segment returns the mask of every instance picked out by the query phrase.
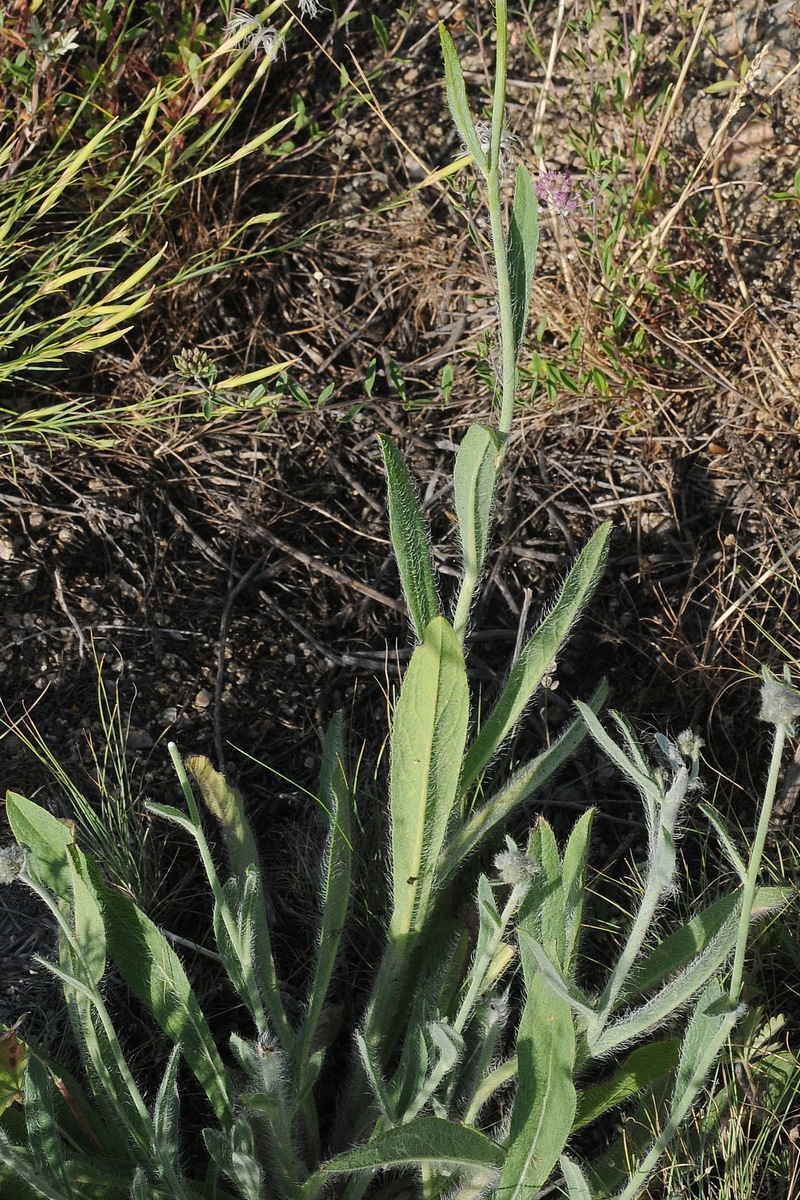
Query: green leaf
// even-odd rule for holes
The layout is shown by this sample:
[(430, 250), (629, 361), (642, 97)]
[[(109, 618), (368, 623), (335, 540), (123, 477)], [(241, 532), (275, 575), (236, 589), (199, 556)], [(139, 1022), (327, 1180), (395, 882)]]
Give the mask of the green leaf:
[(528, 853), (539, 866), (539, 870), (531, 881), (531, 887), (523, 903), (520, 925), (524, 925), (522, 914), (533, 906), (537, 909), (540, 927), (539, 938), (545, 952), (552, 962), (562, 969), (566, 937), (562, 867), (557, 844), (552, 828), (544, 818), (539, 817), (530, 840)]
[(25, 1101), (25, 1115), (28, 1146), (32, 1154), (36, 1168), (50, 1183), (54, 1191), (66, 1200), (73, 1200), (62, 1149), (62, 1144), (55, 1118), (52, 1091), (48, 1072), (36, 1055), (31, 1055), (28, 1064)]
[(575, 1132), (624, 1102), (656, 1080), (674, 1070), (677, 1065), (681, 1046), (680, 1039), (671, 1038), (646, 1045), (633, 1050), (615, 1070), (611, 1078), (586, 1089), (579, 1094), (576, 1118), (573, 1128)]
[[(4, 1193), (10, 1197), (23, 1197), (34, 1196), (39, 1200), (65, 1200), (65, 1193), (47, 1177), (37, 1173), (31, 1153), (24, 1147), (13, 1144), (6, 1133), (0, 1128), (0, 1165), (11, 1169), (10, 1177), (6, 1177), (13, 1187), (13, 1191), (9, 1190)], [(0, 1184), (4, 1178), (0, 1176)]]
[(106, 936), (105, 925), (95, 888), (91, 880), (88, 861), (74, 845), (68, 848), (73, 904), (73, 922), (74, 934), (81, 958), (83, 969), (93, 983), (99, 983), (105, 973), (106, 963)]
[(663, 1023), (671, 1014), (688, 1003), (696, 993), (708, 983), (729, 957), (735, 947), (738, 931), (738, 911), (734, 910), (717, 934), (698, 955), (650, 1000), (638, 1008), (629, 1011), (619, 1020), (605, 1027), (597, 1038), (590, 1038), (590, 1050), (593, 1057), (602, 1057), (626, 1042), (640, 1037)]
[(641, 759), (641, 753), (627, 722), (619, 713), (612, 712), (612, 716), (626, 740), (631, 751), (630, 756), (612, 739), (594, 713), (584, 711), (585, 707), (580, 702), (576, 702), (579, 711), (586, 722), (589, 732), (604, 753), (637, 787), (648, 804), (648, 810), (654, 821), (655, 807), (659, 800), (660, 792), (649, 765)]
[(747, 867), (737, 849), (734, 840), (721, 815), (712, 807), (701, 800), (698, 806), (701, 813), (713, 826), (725, 851), (729, 861), (734, 868), (742, 885), (746, 885), (747, 873)]
[(426, 526), (417, 500), (412, 480), (401, 454), (391, 439), (384, 435), (379, 435), (387, 479), (390, 535), (405, 597), (417, 638), (420, 642), (428, 625), (439, 613), (439, 606), (430, 556)]
[(391, 938), (400, 945), (411, 932), (425, 927), (437, 863), (457, 793), (469, 713), (468, 685), (462, 651), (450, 624), (439, 616), (425, 629), (424, 640), (415, 651), (408, 668), (396, 708), (392, 738), (390, 782), (392, 837), (393, 911), (390, 928)]
[(704, 1082), (716, 1058), (745, 1008), (733, 1003), (715, 980), (706, 989), (698, 1002), (685, 1034), (672, 1097), (667, 1119), (647, 1153), (632, 1173), (627, 1185), (619, 1195), (618, 1200), (636, 1200), (641, 1194), (644, 1184), (655, 1168), (664, 1150), (672, 1141)]
[(104, 896), (109, 953), (132, 991), (174, 1043), (180, 1043), (183, 1057), (205, 1092), (223, 1128), (228, 1128), (232, 1119), (233, 1099), (230, 1082), (201, 1009), (180, 961), (159, 929), (129, 900), (117, 892), (108, 890)]
[[(728, 943), (732, 949), (736, 938), (730, 939), (730, 928), (738, 929), (738, 916), (741, 904), (741, 896), (733, 893), (714, 902), (644, 955), (638, 964), (629, 984), (622, 993), (622, 998), (628, 1001), (634, 996), (643, 994), (662, 984), (670, 975), (682, 969), (705, 951), (711, 942), (718, 938), (723, 929), (728, 930)], [(784, 907), (793, 898), (790, 889), (761, 887), (756, 890), (751, 919), (757, 920)]]
[(565, 1155), (561, 1155), (559, 1162), (567, 1188), (569, 1200), (593, 1200), (592, 1193), (587, 1180), (580, 1166)]
[(519, 927), (518, 938), (526, 947), (539, 969), (543, 978), (559, 1000), (568, 1006), (580, 1018), (583, 1026), (590, 1029), (596, 1023), (596, 1011), (590, 1007), (588, 997), (575, 985), (566, 982), (555, 964), (538, 941), (526, 930), (526, 929)]
[(163, 1157), (174, 1166), (176, 1173), (179, 1173), (179, 1105), (178, 1070), (181, 1054), (181, 1047), (178, 1043), (173, 1049), (160, 1084), (153, 1109), (153, 1123), (155, 1135)]
[(475, 1167), (490, 1172), (502, 1165), (505, 1157), (501, 1148), (483, 1134), (461, 1124), (430, 1116), (422, 1116), (406, 1124), (377, 1134), (365, 1145), (348, 1150), (323, 1164), (318, 1175), (322, 1177), (377, 1167), (382, 1168), (405, 1165), (428, 1165), (434, 1167), (445, 1165), (464, 1168)]
[(44, 809), (13, 791), (8, 791), (6, 799), (6, 809), (10, 826), (18, 845), (30, 851), (35, 860), (39, 876), (48, 889), (63, 900), (70, 896), (71, 877), (67, 856), (67, 847), (75, 841), (71, 829)]
[[(184, 764), (175, 746), (170, 746), (170, 752), (190, 811), (190, 820), (177, 810), (154, 805), (152, 809), (188, 830), (197, 844), (215, 900), (214, 913), (215, 933), (221, 938), (220, 953), (227, 958), (234, 984), (259, 1025), (263, 1023), (262, 1000), (281, 1044), (288, 1047), (293, 1043), (293, 1035), (284, 1011), (274, 961), (263, 884), (255, 841), (246, 815), (242, 795), (204, 758), (197, 755)], [(238, 918), (241, 936), (237, 940), (228, 925), (232, 923), (232, 914), (205, 837), (187, 773), (187, 768), (191, 770), (207, 806), (222, 824), (236, 884), (236, 892), (241, 907)], [(239, 967), (233, 965), (233, 957), (239, 958)]]
[(517, 169), (507, 248), (509, 277), (513, 315), (513, 326), (515, 357), (518, 357), (527, 326), (532, 284), (535, 268), (539, 236), (538, 205), (537, 197), (528, 169), (521, 162)]
[(462, 780), (462, 792), (468, 788), (489, 763), (505, 739), (511, 732), (567, 637), (571, 628), (595, 590), (606, 564), (611, 525), (607, 522), (597, 530), (569, 573), (554, 607), (525, 645), (493, 709), (467, 753)]
[(186, 769), (196, 782), (207, 808), (221, 824), (234, 875), (241, 883), (248, 868), (258, 868), (259, 860), (255, 840), (246, 817), (244, 800), (239, 790), (228, 782), (224, 775), (214, 769), (209, 760), (203, 756), (188, 756), (185, 760)]
[(474, 424), (467, 431), (457, 454), (453, 477), (455, 505), (461, 543), (464, 572), (454, 622), (456, 632), (462, 642), (476, 583), (482, 571), (489, 535), (497, 475), (500, 443), (496, 432), (484, 425)]
[(440, 22), (439, 29), (444, 61), (447, 102), (456, 128), (466, 148), (472, 155), (476, 164), (484, 175), (488, 172), (487, 158), (481, 146), (470, 112), (461, 65), (452, 38), (444, 25)]
[(314, 974), (302, 1027), (296, 1045), (296, 1078), (301, 1081), (306, 1072), (315, 1036), (329, 987), (350, 901), (352, 850), (350, 839), (350, 809), (352, 798), (342, 761), (342, 716), (339, 712), (330, 723), (325, 739), (320, 780), (319, 798), (329, 824), (329, 834), (322, 865), (321, 882), (321, 922)]
[[(506, 821), (512, 812), (544, 786), (547, 782), (576, 751), (588, 733), (582, 720), (576, 720), (571, 723), (548, 748), (530, 762), (518, 769), (507, 783), (461, 824), (443, 853), (438, 876), (443, 880), (453, 875), (464, 861), (496, 827)], [(599, 709), (605, 701), (608, 689), (604, 680), (589, 702), (591, 709)]]
[(573, 1081), (576, 1047), (572, 1016), (569, 1005), (552, 990), (542, 976), (526, 939), (520, 939), (519, 946), (526, 988), (526, 996), (517, 1038), (518, 1082), (511, 1119), (507, 1157), (496, 1194), (506, 1200), (531, 1199), (548, 1180), (564, 1148), (573, 1125), (576, 1108), (576, 1094)]
[(574, 979), (586, 886), (585, 873), (595, 810), (591, 809), (582, 815), (573, 828), (563, 858), (562, 888), (564, 901), (565, 941), (563, 965), (566, 978)]
[(15, 1027), (0, 1032), (0, 1115), (4, 1113), (14, 1104), (24, 1102), (25, 1073), (28, 1061), (28, 1045), (17, 1037)]

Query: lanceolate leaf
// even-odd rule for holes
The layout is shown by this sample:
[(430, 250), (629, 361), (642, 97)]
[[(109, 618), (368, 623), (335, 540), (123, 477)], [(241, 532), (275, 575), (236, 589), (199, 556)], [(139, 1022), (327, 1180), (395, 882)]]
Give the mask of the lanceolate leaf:
[(67, 1175), (62, 1148), (62, 1143), (55, 1118), (52, 1089), (46, 1068), (36, 1055), (32, 1055), (28, 1063), (25, 1102), (25, 1116), (28, 1146), (33, 1156), (37, 1169), (49, 1180), (54, 1192), (68, 1200), (73, 1195)]
[(673, 1012), (686, 1005), (699, 990), (704, 987), (722, 966), (734, 950), (738, 928), (738, 914), (734, 912), (713, 940), (668, 984), (644, 1005), (629, 1012), (619, 1020), (609, 1025), (595, 1038), (590, 1038), (590, 1049), (593, 1057), (599, 1057), (661, 1025)]
[(731, 1001), (715, 980), (706, 989), (698, 1002), (686, 1032), (676, 1075), (672, 1099), (666, 1121), (647, 1153), (632, 1173), (627, 1185), (619, 1195), (618, 1200), (636, 1200), (641, 1194), (645, 1182), (655, 1168), (665, 1148), (672, 1141), (714, 1062), (744, 1008)]
[(320, 801), (326, 814), (329, 832), (320, 879), (321, 924), (313, 979), (302, 1027), (297, 1043), (296, 1058), (298, 1079), (304, 1075), (327, 994), (349, 906), (352, 850), (350, 843), (350, 812), (351, 794), (342, 763), (342, 715), (338, 712), (331, 722), (325, 740), (320, 781)]
[(447, 101), (457, 130), (465, 146), (473, 156), (480, 170), (485, 174), (488, 168), (486, 156), (481, 146), (470, 112), (461, 66), (453, 40), (444, 25), (440, 23), (439, 30), (444, 60)]
[(576, 1046), (572, 1016), (568, 1003), (556, 995), (541, 975), (526, 940), (521, 939), (519, 945), (526, 989), (526, 997), (517, 1038), (518, 1082), (512, 1113), (507, 1157), (496, 1194), (504, 1200), (530, 1200), (547, 1181), (557, 1163), (572, 1128), (576, 1109), (576, 1094), (573, 1082)]
[(109, 952), (129, 987), (150, 1012), (161, 1027), (175, 1043), (180, 1043), (185, 1060), (203, 1088), (223, 1128), (230, 1126), (233, 1103), (228, 1076), (220, 1058), (204, 1016), (180, 961), (161, 932), (135, 905), (120, 894), (109, 889), (104, 896)]
[(65, 899), (70, 895), (71, 878), (67, 857), (67, 848), (74, 840), (71, 830), (49, 812), (15, 792), (8, 791), (6, 801), (6, 810), (12, 831), (18, 844), (32, 853), (41, 881), (56, 895)]
[(517, 171), (508, 239), (508, 264), (513, 314), (515, 356), (518, 356), (526, 329), (537, 253), (539, 232), (537, 196), (528, 169), (520, 162)]
[(504, 1157), (503, 1151), (489, 1138), (475, 1130), (456, 1122), (424, 1115), (408, 1123), (378, 1134), (365, 1145), (346, 1151), (324, 1164), (319, 1173), (319, 1177), (328, 1178), (335, 1174), (355, 1171), (373, 1167), (386, 1167), (406, 1165), (444, 1165), (458, 1167), (475, 1167), (491, 1171), (502, 1165)]
[[(582, 720), (572, 722), (558, 739), (533, 760), (517, 770), (507, 783), (468, 818), (460, 827), (443, 853), (438, 877), (442, 880), (450, 877), (491, 831), (503, 823), (516, 808), (537, 792), (574, 753), (588, 733)], [(607, 695), (608, 687), (604, 681), (589, 702), (589, 706), (594, 712), (601, 707)]]
[(426, 629), (423, 643), (416, 648), (404, 680), (396, 709), (392, 738), (390, 784), (392, 827), (392, 863), (394, 903), (390, 931), (396, 943), (424, 925), (439, 855), (456, 795), (467, 730), (469, 700), (465, 665), (460, 647), (450, 624), (443, 618), (436, 618)]
[(417, 500), (413, 483), (403, 458), (391, 439), (379, 434), (387, 478), (390, 534), (404, 593), (417, 638), (421, 641), (428, 624), (439, 614), (439, 606), (430, 556), (426, 526)]
[(595, 809), (590, 809), (582, 815), (573, 828), (563, 858), (563, 871), (562, 882), (566, 939), (563, 963), (566, 978), (573, 978), (580, 932), (586, 884), (585, 874)]
[(585, 1089), (579, 1096), (573, 1132), (587, 1125), (643, 1090), (644, 1087), (674, 1070), (678, 1062), (681, 1046), (680, 1040), (675, 1037), (648, 1044), (633, 1050), (615, 1071), (609, 1079)]
[(468, 429), (459, 449), (454, 470), (454, 497), (463, 557), (463, 578), (454, 621), (456, 632), (462, 641), (476, 582), (482, 570), (489, 534), (494, 498), (500, 444), (496, 433), (486, 426), (475, 424)]
[[(731, 929), (736, 930), (742, 897), (733, 893), (714, 902), (644, 955), (637, 966), (630, 983), (623, 991), (622, 998), (628, 1001), (635, 996), (651, 991), (703, 953), (712, 941), (718, 938), (722, 929), (727, 929), (727, 945), (731, 951), (735, 943), (735, 933), (731, 938)], [(790, 889), (762, 887), (756, 890), (751, 919), (757, 920), (784, 907), (791, 899)]]
[(559, 1161), (567, 1188), (569, 1200), (593, 1200), (592, 1193), (585, 1175), (579, 1165), (563, 1154)]
[(466, 757), (461, 789), (466, 790), (486, 767), (505, 739), (513, 729), (551, 663), (555, 659), (571, 628), (596, 588), (605, 566), (611, 529), (610, 523), (606, 523), (598, 529), (580, 555), (566, 579), (560, 595), (551, 611), (525, 645), (490, 715), (480, 730)]

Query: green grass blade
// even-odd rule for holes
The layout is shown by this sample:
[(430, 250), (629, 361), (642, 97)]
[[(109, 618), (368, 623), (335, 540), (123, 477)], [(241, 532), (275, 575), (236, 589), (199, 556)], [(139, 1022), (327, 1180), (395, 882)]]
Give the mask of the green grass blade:
[(104, 897), (109, 953), (131, 989), (174, 1043), (180, 1044), (183, 1057), (205, 1092), (223, 1128), (229, 1128), (232, 1119), (233, 1097), (229, 1078), (218, 1053), (204, 1016), (180, 961), (159, 929), (132, 903), (119, 893), (108, 890)]
[(500, 444), (496, 432), (484, 425), (474, 424), (467, 431), (459, 448), (454, 469), (454, 496), (463, 560), (463, 576), (454, 619), (454, 629), (463, 645), (470, 606), (482, 569), (489, 536), (499, 461)]
[[(507, 820), (514, 810), (544, 786), (547, 782), (574, 753), (588, 734), (584, 723), (579, 719), (571, 723), (552, 745), (530, 762), (519, 768), (505, 785), (478, 809), (461, 825), (443, 853), (438, 875), (441, 881), (451, 877), (464, 861), (494, 829)], [(592, 710), (599, 709), (605, 701), (608, 689), (604, 680), (588, 704)]]
[(393, 910), (389, 932), (394, 942), (401, 946), (412, 931), (419, 931), (425, 924), (438, 860), (457, 793), (467, 729), (469, 703), (466, 670), (461, 649), (450, 624), (441, 616), (428, 624), (423, 641), (415, 651), (405, 677), (396, 709), (392, 737), (390, 788), (392, 842)]
[(532, 284), (534, 275), (539, 237), (538, 201), (529, 171), (521, 162), (517, 169), (507, 248), (509, 279), (511, 292), (515, 357), (519, 355), (527, 326)]
[(491, 713), (477, 735), (466, 757), (461, 789), (466, 790), (487, 766), (505, 739), (512, 731), (551, 663), (555, 659), (571, 628), (595, 590), (606, 564), (611, 525), (607, 522), (598, 529), (580, 555), (569, 573), (554, 607), (525, 645)]
[(403, 458), (392, 440), (384, 435), (379, 435), (387, 479), (390, 535), (405, 597), (417, 639), (421, 641), (428, 625), (440, 612), (429, 548), (427, 530), (417, 499), (413, 483)]
[(577, 1102), (573, 1080), (576, 1046), (572, 1015), (569, 1004), (552, 990), (540, 972), (527, 940), (520, 939), (519, 946), (526, 988), (526, 997), (517, 1037), (518, 1082), (511, 1119), (507, 1157), (496, 1193), (505, 1200), (522, 1200), (535, 1194), (547, 1181), (557, 1163), (573, 1125)]
[(468, 103), (463, 75), (458, 55), (451, 36), (444, 25), (440, 22), (439, 29), (444, 61), (447, 102), (455, 125), (465, 147), (472, 155), (476, 164), (484, 175), (488, 170), (488, 162), (473, 122)]

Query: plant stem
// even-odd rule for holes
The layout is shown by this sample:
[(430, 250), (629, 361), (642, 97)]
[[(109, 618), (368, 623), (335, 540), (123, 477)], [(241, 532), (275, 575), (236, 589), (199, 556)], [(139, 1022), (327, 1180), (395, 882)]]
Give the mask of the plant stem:
[(776, 728), (769, 773), (755, 837), (751, 849), (743, 892), (738, 935), (729, 990), (730, 1000), (735, 1003), (740, 999), (743, 984), (744, 966), (751, 916), (759, 872), (776, 793), (781, 762), (787, 734), (787, 726), (778, 724)]
[(676, 774), (669, 790), (656, 807), (657, 827), (653, 833), (648, 859), (647, 879), (643, 897), (628, 938), (598, 1005), (597, 1024), (593, 1040), (600, 1036), (639, 954), (661, 898), (670, 885), (674, 874), (675, 861), (674, 831), (681, 802), (685, 795), (690, 776), (688, 771), (684, 766)]
[(506, 231), (504, 227), (501, 188), (501, 149), (505, 115), (508, 39), (506, 0), (496, 0), (496, 58), (488, 171), (486, 175), (487, 195), (493, 251), (497, 276), (497, 286), (502, 360), (500, 393), (501, 397), (500, 432), (503, 445), (502, 456), (512, 427), (517, 385), (517, 371), (511, 289), (508, 268)]

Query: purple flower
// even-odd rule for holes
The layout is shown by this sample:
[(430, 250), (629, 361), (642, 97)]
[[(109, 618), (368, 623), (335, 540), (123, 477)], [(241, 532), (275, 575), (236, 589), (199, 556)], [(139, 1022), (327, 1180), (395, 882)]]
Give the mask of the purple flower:
[(536, 193), (539, 201), (546, 204), (563, 216), (578, 209), (579, 205), (579, 199), (573, 187), (569, 171), (544, 171), (539, 173), (535, 186)]

